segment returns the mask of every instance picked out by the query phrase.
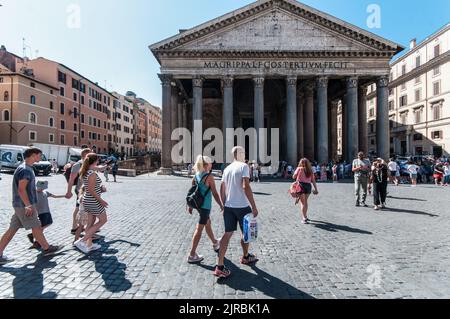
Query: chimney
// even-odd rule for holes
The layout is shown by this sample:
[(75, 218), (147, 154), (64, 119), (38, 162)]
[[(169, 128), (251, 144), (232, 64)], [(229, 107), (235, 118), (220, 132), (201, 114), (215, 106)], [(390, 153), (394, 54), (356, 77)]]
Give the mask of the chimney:
[(5, 46), (3, 45), (1, 45), (0, 50), (1, 51), (7, 51)]
[(410, 48), (411, 50), (415, 48), (417, 44), (417, 39), (415, 38), (411, 40), (410, 43)]

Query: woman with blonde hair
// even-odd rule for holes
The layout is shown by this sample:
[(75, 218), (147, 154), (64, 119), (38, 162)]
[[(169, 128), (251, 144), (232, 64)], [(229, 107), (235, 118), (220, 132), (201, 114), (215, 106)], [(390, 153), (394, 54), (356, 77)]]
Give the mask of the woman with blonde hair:
[[(107, 190), (102, 185), (102, 181), (94, 169), (98, 166), (99, 157), (96, 154), (92, 153), (86, 156), (80, 171), (80, 177), (84, 190), (81, 204), (83, 205), (85, 211), (88, 215), (88, 227), (85, 232), (85, 236), (74, 243), (75, 247), (84, 253), (88, 253), (101, 248), (101, 246), (91, 242), (94, 235), (100, 228), (106, 224), (107, 220), (106, 208), (108, 207), (108, 203), (101, 198), (101, 194)], [(97, 223), (94, 222), (98, 219)]]
[[(192, 182), (193, 186), (198, 184), (202, 194), (204, 195), (205, 199), (203, 204), (199, 211), (200, 219), (193, 236), (191, 252), (188, 258), (188, 263), (199, 263), (204, 260), (203, 256), (197, 254), (197, 248), (201, 238), (204, 228), (208, 236), (212, 242), (214, 251), (218, 252), (220, 248), (220, 241), (215, 238), (211, 225), (210, 215), (212, 206), (212, 195), (222, 211), (223, 211), (224, 207), (216, 188), (214, 177), (211, 173), (212, 169), (212, 159), (206, 156), (199, 155), (194, 166), (195, 175)], [(192, 215), (193, 209), (189, 207), (189, 213)]]
[[(308, 200), (311, 194), (317, 195), (319, 194), (316, 182), (315, 174), (314, 174), (311, 163), (308, 159), (304, 158), (300, 162), (295, 172), (293, 178), (301, 184), (303, 192), (300, 194), (301, 210), (303, 218), (302, 223), (305, 224), (309, 224), (308, 213)], [(312, 193), (312, 184), (314, 186), (314, 190)]]

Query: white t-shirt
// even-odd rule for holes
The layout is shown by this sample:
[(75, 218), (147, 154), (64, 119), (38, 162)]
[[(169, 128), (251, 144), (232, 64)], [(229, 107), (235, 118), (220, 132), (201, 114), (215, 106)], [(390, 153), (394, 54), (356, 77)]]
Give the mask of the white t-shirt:
[(247, 164), (235, 161), (226, 168), (221, 181), (225, 184), (226, 198), (224, 206), (231, 208), (245, 208), (250, 206), (249, 202), (245, 194), (243, 187), (243, 178), (250, 178), (249, 168)]
[(398, 169), (398, 164), (396, 162), (392, 161), (393, 162), (389, 162), (388, 167), (388, 169), (391, 171), (395, 171), (395, 173)]
[(418, 173), (418, 171), (419, 167), (417, 165), (413, 164), (412, 165), (408, 165), (407, 169), (410, 174), (417, 175)]
[(444, 166), (444, 170), (445, 176), (450, 176), (450, 167), (448, 166)]

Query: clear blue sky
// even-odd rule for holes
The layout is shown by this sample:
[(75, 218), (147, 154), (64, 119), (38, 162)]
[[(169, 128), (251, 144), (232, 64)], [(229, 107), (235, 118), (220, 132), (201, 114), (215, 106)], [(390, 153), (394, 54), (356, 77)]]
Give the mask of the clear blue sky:
[[(190, 28), (253, 2), (249, 0), (51, 0), (0, 0), (0, 44), (4, 44), (10, 52), (22, 55), (22, 37), (26, 38), (28, 56), (35, 57), (35, 51), (39, 49), (39, 55), (62, 63), (76, 70), (91, 80), (100, 84), (108, 89), (124, 93), (128, 90), (133, 90), (140, 96), (157, 105), (161, 106), (161, 89), (158, 77), (159, 65), (148, 49), (149, 45), (176, 34), (179, 29)], [(415, 38), (421, 41), (450, 21), (450, 0), (305, 0), (301, 2), (368, 30), (366, 22), (368, 15), (366, 11), (369, 4), (378, 4), (381, 8), (381, 28), (370, 31), (408, 47), (410, 39)], [(81, 10), (81, 28), (67, 28), (67, 22), (69, 15), (66, 11), (70, 4), (77, 4)]]

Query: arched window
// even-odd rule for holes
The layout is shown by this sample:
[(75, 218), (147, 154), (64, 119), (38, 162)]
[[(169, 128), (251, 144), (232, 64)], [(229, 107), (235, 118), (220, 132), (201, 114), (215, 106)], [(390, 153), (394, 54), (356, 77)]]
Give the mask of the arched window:
[(10, 92), (6, 91), (4, 93), (4, 101), (9, 101), (9, 93)]
[(29, 122), (32, 124), (36, 124), (37, 120), (37, 118), (36, 114), (32, 112), (32, 113), (29, 114)]
[(49, 120), (49, 125), (50, 127), (54, 127), (54, 118), (50, 117)]
[(3, 115), (3, 120), (6, 121), (10, 121), (10, 114), (8, 110), (4, 110)]
[(30, 103), (34, 105), (36, 104), (36, 98), (33, 94), (30, 98)]

